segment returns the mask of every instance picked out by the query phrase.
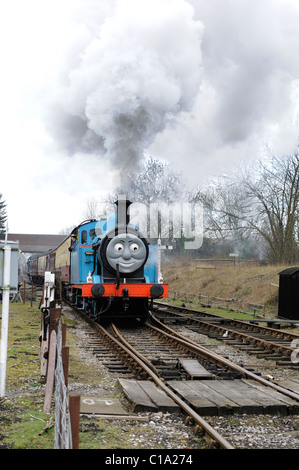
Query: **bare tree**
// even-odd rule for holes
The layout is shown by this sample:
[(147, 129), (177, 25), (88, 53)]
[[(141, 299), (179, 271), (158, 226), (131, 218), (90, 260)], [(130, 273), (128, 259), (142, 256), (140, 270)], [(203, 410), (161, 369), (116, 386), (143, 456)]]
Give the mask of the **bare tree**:
[(98, 216), (99, 218), (99, 209), (98, 205), (99, 205), (98, 201), (94, 199), (91, 199), (87, 201), (87, 206), (83, 214), (83, 218), (86, 219), (96, 219)]
[(7, 219), (6, 208), (6, 204), (2, 199), (2, 195), (0, 192), (0, 234), (4, 234), (6, 229), (5, 226)]
[(291, 264), (299, 257), (298, 242), (298, 233), (299, 228), (298, 221), (299, 212), (298, 208), (299, 194), (299, 152), (297, 148), (294, 154), (282, 157), (271, 155), (256, 160), (254, 165), (235, 174), (232, 179), (220, 179), (204, 190), (198, 191), (195, 197), (203, 202), (205, 208), (206, 234), (219, 240), (229, 239), (244, 246), (258, 244), (263, 247), (264, 254), (271, 263)]
[(189, 200), (193, 202), (199, 201), (203, 204), (204, 212), (204, 234), (206, 239), (216, 247), (218, 252), (229, 250), (233, 250), (243, 257), (253, 256), (260, 257), (260, 246), (257, 242), (256, 232), (247, 219), (246, 215), (250, 210), (248, 198), (244, 190), (244, 184), (240, 177), (240, 173), (230, 177), (220, 177), (213, 181), (203, 188), (199, 188), (193, 192)]
[[(134, 202), (140, 202), (147, 205), (153, 202), (162, 202), (170, 205), (174, 202), (186, 201), (193, 202), (202, 202), (204, 210), (205, 237), (223, 246), (235, 247), (243, 256), (259, 256), (263, 249), (263, 254), (272, 263), (290, 264), (299, 258), (298, 240), (299, 232), (299, 146), (292, 155), (280, 157), (268, 153), (267, 157), (260, 158), (249, 168), (238, 168), (230, 178), (219, 178), (204, 188), (187, 190), (181, 176), (172, 170), (170, 166), (156, 159), (151, 158), (146, 162), (138, 175), (131, 179), (130, 188), (126, 196)], [(92, 199), (88, 204), (85, 214), (86, 218), (97, 218), (103, 214), (98, 214), (98, 202)], [(104, 200), (109, 210), (114, 209), (114, 202), (122, 190), (117, 190)]]
[(272, 156), (266, 160), (259, 160), (255, 169), (243, 181), (247, 199), (249, 203), (248, 206), (249, 210), (246, 217), (249, 223), (259, 234), (265, 242), (266, 252), (270, 262), (277, 263), (285, 263), (290, 264), (294, 262), (298, 256), (298, 219), (299, 213), (298, 209), (299, 193), (299, 154), (297, 148), (294, 154), (282, 157)]

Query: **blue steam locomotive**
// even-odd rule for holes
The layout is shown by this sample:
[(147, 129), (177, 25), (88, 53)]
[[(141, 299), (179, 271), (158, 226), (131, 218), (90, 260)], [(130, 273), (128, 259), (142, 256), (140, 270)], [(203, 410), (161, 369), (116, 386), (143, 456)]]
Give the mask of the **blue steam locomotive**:
[(154, 299), (168, 296), (168, 285), (160, 282), (159, 263), (159, 245), (151, 244), (143, 237), (138, 228), (130, 223), (128, 212), (130, 202), (126, 200), (120, 200), (116, 203), (117, 209), (106, 219), (85, 221), (75, 228), (69, 236), (56, 248), (45, 254), (31, 256), (28, 261), (28, 275), (34, 283), (43, 283), (45, 270), (60, 274), (63, 291), (63, 296), (71, 301), (75, 305), (85, 311), (89, 316), (98, 320), (114, 317), (130, 317), (146, 319)]

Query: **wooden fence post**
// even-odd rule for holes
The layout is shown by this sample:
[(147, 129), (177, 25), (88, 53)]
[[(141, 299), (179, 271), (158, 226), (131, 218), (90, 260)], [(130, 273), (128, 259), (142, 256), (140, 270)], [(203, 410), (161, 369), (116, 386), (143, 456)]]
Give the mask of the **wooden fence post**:
[(69, 394), (69, 409), (71, 426), (72, 440), (72, 448), (74, 449), (78, 449), (79, 447), (79, 434), (80, 412), (80, 395), (73, 394)]

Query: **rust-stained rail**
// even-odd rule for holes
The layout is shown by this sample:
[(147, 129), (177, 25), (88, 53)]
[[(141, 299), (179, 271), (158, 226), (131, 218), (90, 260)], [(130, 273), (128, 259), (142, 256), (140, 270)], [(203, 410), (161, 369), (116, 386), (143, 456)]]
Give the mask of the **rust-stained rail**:
[(299, 401), (299, 394), (295, 393), (263, 378), (244, 368), (232, 362), (227, 359), (220, 356), (217, 353), (210, 351), (202, 346), (200, 346), (196, 343), (189, 339), (188, 340), (178, 333), (167, 326), (164, 325), (152, 315), (153, 322), (154, 321), (163, 329), (167, 330), (169, 334), (181, 339), (180, 340), (184, 343), (186, 342), (194, 346), (194, 351), (196, 350), (202, 353), (204, 353), (212, 358), (217, 359), (227, 366), (227, 367), (240, 372), (250, 378), (259, 382), (264, 385), (276, 390), (285, 395), (298, 401)]
[[(220, 336), (225, 334), (226, 338), (239, 339), (243, 341), (245, 346), (246, 341), (257, 346), (262, 346), (265, 352), (276, 352), (286, 359), (290, 358), (291, 355), (295, 348), (281, 343), (277, 343), (265, 338), (260, 338), (254, 335), (254, 330), (260, 333), (266, 333), (276, 338), (292, 341), (295, 339), (299, 341), (299, 335), (278, 330), (267, 327), (262, 327), (241, 321), (220, 316), (219, 317), (192, 310), (190, 310), (191, 315), (206, 315), (207, 321), (204, 316), (203, 318), (190, 317), (190, 320), (202, 327), (205, 331), (214, 332), (212, 331), (218, 332)], [(186, 314), (188, 314), (189, 310), (176, 307), (173, 308), (176, 310), (183, 310), (184, 314), (179, 315), (183, 318), (186, 318)], [(170, 314), (173, 307), (163, 304), (162, 308), (166, 313), (169, 308)], [(235, 330), (233, 325), (245, 328), (250, 332)], [(227, 324), (219, 324), (219, 322), (227, 322)]]
[(195, 422), (223, 449), (234, 449), (234, 447), (222, 436), (207, 422), (199, 415), (167, 386), (157, 375), (153, 369), (155, 368), (146, 360), (142, 360), (146, 358), (141, 358), (139, 353), (127, 343), (127, 345), (118, 340), (117, 338), (112, 335), (102, 326), (92, 320), (86, 315), (83, 312), (76, 309), (77, 313), (86, 321), (89, 323), (92, 328), (109, 338), (112, 341), (119, 347), (125, 351), (125, 353), (133, 359), (161, 389), (165, 391)]
[[(152, 369), (153, 366), (149, 367), (147, 359), (139, 353), (136, 349), (129, 345), (121, 335), (114, 324), (113, 327), (115, 332), (121, 340), (125, 342), (128, 346), (123, 345), (126, 349), (129, 354), (141, 365), (143, 362), (143, 368), (147, 373), (159, 387), (179, 405), (195, 422), (201, 426), (209, 436), (217, 442), (222, 448), (227, 449), (234, 449), (234, 447), (197, 413), (166, 385), (158, 376)], [(113, 339), (119, 343), (117, 344), (123, 344), (115, 338)]]
[[(145, 372), (156, 384), (160, 388), (166, 392), (193, 420), (197, 424), (221, 447), (227, 449), (233, 449), (233, 446), (188, 405), (185, 401), (175, 394), (157, 374), (155, 367), (120, 335), (115, 326), (113, 326), (114, 334), (109, 333), (105, 328), (89, 319), (84, 313), (78, 312), (94, 329), (99, 331), (112, 341), (125, 352), (125, 354), (135, 361), (138, 367), (142, 368)], [(152, 316), (152, 320), (156, 325), (148, 325), (160, 334), (166, 335), (170, 339), (174, 339), (180, 342), (182, 346), (208, 359), (217, 364), (223, 365), (229, 369), (241, 374), (245, 377), (252, 379), (285, 395), (295, 400), (299, 401), (299, 394), (283, 388), (255, 374), (236, 364), (201, 346), (189, 339), (187, 339), (170, 328), (161, 323)], [(116, 331), (118, 338), (115, 337)]]

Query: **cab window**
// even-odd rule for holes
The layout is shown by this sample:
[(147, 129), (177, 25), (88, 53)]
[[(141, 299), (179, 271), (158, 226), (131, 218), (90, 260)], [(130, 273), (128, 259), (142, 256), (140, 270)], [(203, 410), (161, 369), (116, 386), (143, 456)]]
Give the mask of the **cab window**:
[(87, 242), (87, 232), (86, 230), (82, 230), (81, 235), (81, 244), (83, 244)]

